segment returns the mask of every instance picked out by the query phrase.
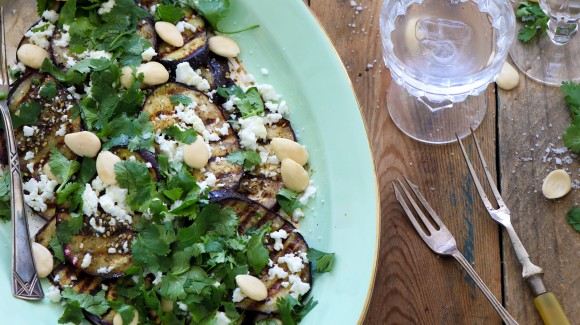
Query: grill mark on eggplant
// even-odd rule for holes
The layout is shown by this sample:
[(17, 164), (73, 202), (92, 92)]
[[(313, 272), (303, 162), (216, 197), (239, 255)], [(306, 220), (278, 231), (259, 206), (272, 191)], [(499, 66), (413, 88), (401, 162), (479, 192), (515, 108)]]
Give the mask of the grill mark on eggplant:
[[(238, 194), (232, 192), (220, 191), (212, 193), (211, 201), (225, 207), (231, 208), (239, 217), (238, 233), (244, 234), (251, 229), (258, 228), (269, 222), (273, 232), (283, 228), (288, 233), (288, 237), (284, 242), (284, 248), (279, 251), (274, 250), (274, 240), (268, 238), (268, 242), (266, 246), (273, 262), (290, 274), (291, 274), (286, 265), (277, 263), (279, 257), (288, 254), (297, 254), (300, 252), (308, 253), (308, 246), (302, 235), (294, 231), (296, 228), (289, 222), (278, 215), (273, 211)], [(280, 297), (286, 297), (290, 291), (290, 286), (284, 287), (280, 284), (288, 279), (277, 278), (269, 279), (268, 268), (265, 268), (258, 277), (263, 281), (268, 290), (268, 296), (265, 301), (257, 302), (247, 298), (236, 304), (236, 306), (245, 310), (256, 311), (266, 313), (272, 313), (277, 311), (276, 300)], [(303, 282), (312, 284), (310, 263), (304, 263), (304, 269), (298, 274)]]
[[(77, 102), (64, 87), (58, 83), (55, 78), (47, 74), (31, 73), (14, 83), (9, 93), (8, 100), (8, 107), (13, 112), (17, 112), (21, 104), (28, 101), (38, 102), (43, 108), (36, 123), (28, 126), (34, 126), (38, 129), (33, 136), (25, 137), (22, 126), (14, 131), (20, 159), (20, 167), (24, 182), (34, 178), (39, 180), (42, 168), (50, 159), (50, 150), (53, 145), (68, 159), (75, 159), (76, 155), (64, 144), (64, 135), (57, 135), (61, 126), (65, 124), (65, 134), (81, 131), (81, 122), (80, 117), (70, 118), (73, 114), (73, 107)], [(43, 98), (39, 95), (41, 87), (50, 82), (56, 85), (57, 93), (55, 98), (48, 100)], [(36, 211), (39, 215), (48, 221), (56, 212), (56, 198), (51, 201), (46, 201), (47, 211)], [(8, 162), (5, 150), (0, 153), (0, 160), (5, 166)], [(35, 155), (32, 159), (23, 160), (29, 150)], [(5, 143), (3, 131), (0, 135), (0, 142)], [(33, 170), (32, 172), (27, 168), (27, 164), (32, 164)], [(38, 85), (33, 84), (37, 81)]]
[[(229, 125), (221, 109), (210, 101), (206, 95), (183, 84), (177, 83), (168, 83), (155, 89), (147, 98), (144, 105), (143, 110), (150, 115), (156, 131), (162, 130), (175, 124), (177, 120), (172, 116), (175, 112), (175, 105), (170, 102), (171, 95), (181, 94), (190, 98), (198, 104), (194, 109), (195, 113), (204, 123), (205, 128), (208, 132), (218, 134), (220, 141), (210, 141), (209, 143), (212, 153), (212, 158), (205, 167), (203, 172), (197, 169), (190, 168), (191, 173), (199, 182), (203, 181), (208, 177), (204, 174), (210, 172), (214, 174), (217, 180), (216, 185), (211, 187), (211, 190), (222, 189), (234, 189), (238, 187), (243, 173), (242, 166), (227, 162), (226, 156), (233, 151), (240, 149), (238, 140), (230, 126), (228, 135), (222, 135), (216, 130), (223, 127), (224, 124)], [(156, 144), (157, 152), (159, 149)]]

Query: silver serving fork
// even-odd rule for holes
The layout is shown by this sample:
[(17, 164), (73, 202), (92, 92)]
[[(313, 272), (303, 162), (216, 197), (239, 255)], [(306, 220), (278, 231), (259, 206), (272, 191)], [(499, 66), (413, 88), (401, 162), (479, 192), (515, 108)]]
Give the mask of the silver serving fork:
[(543, 270), (531, 262), (528, 254), (523, 244), (514, 229), (511, 223), (510, 212), (500, 194), (487, 165), (477, 139), (474, 133), (473, 129), (470, 130), (475, 143), (479, 159), (484, 169), (486, 177), (499, 208), (494, 208), (487, 196), (478, 177), (461, 140), (457, 137), (463, 155), (478, 192), (486, 208), (493, 220), (501, 224), (506, 230), (509, 236), (518, 259), (522, 267), (522, 277), (527, 282), (535, 297), (534, 302), (545, 324), (550, 325), (565, 325), (570, 324), (556, 297), (553, 293), (547, 291), (542, 279)]
[[(31, 250), (27, 218), (25, 214), (21, 178), (20, 166), (14, 133), (8, 108), (6, 99), (0, 101), (0, 109), (5, 127), (9, 162), (11, 193), (11, 210), (13, 237), (12, 242), (12, 292), (15, 297), (28, 300), (38, 300), (43, 298), (44, 296), (35, 267)], [(7, 66), (4, 9), (4, 7), (8, 1), (0, 0), (0, 93), (6, 94), (9, 89), (8, 66)]]
[[(472, 278), (506, 324), (511, 325), (516, 325), (518, 324), (508, 312), (496, 298), (462, 254), (458, 251), (454, 237), (446, 227), (441, 220), (422, 195), (417, 186), (404, 177), (407, 183), (419, 200), (421, 204), (436, 224), (436, 228), (428, 219), (401, 181), (397, 179), (406, 199), (404, 199), (395, 182), (393, 185), (396, 197), (409, 219), (420, 236), (429, 247), (436, 253), (441, 255), (454, 257)], [(416, 213), (420, 218), (422, 223), (429, 233), (426, 233), (413, 213), (407, 204), (406, 200), (410, 202)]]

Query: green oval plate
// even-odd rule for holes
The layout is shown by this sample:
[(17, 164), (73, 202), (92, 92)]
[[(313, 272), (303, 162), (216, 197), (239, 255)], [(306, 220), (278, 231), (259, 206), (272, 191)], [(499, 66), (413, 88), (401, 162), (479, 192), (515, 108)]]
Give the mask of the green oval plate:
[[(231, 0), (231, 13), (227, 23), (220, 27), (230, 31), (259, 23), (260, 28), (232, 36), (238, 41), (242, 50), (240, 57), (245, 67), (259, 82), (272, 84), (288, 103), (291, 110), (290, 118), (301, 142), (308, 148), (314, 170), (313, 179), (319, 190), (305, 211), (306, 217), (299, 227), (311, 247), (324, 251), (336, 253), (336, 262), (332, 272), (315, 276), (313, 288), (310, 294), (319, 303), (303, 320), (302, 324), (354, 324), (363, 320), (372, 291), (377, 262), (379, 219), (378, 194), (372, 156), (355, 94), (345, 70), (327, 36), (302, 0)], [(4, 323), (18, 324), (39, 323), (56, 323), (62, 312), (62, 307), (47, 300), (40, 302), (28, 302), (11, 297), (10, 284), (10, 224), (0, 224), (0, 313)], [(29, 9), (19, 9), (14, 16), (9, 6), (7, 13), (9, 59), (14, 57), (14, 51), (22, 34), (34, 20), (34, 0), (28, 0), (21, 4), (12, 3)], [(261, 68), (266, 68), (270, 74), (262, 75)], [(45, 291), (49, 284), (43, 280)]]

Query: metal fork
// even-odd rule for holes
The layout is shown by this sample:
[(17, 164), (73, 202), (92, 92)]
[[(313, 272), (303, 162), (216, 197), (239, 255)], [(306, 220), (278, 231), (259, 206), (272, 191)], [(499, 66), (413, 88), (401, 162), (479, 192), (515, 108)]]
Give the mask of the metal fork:
[[(0, 101), (0, 109), (6, 132), (6, 139), (8, 151), (10, 174), (11, 196), (11, 212), (13, 236), (12, 237), (12, 292), (15, 297), (27, 300), (38, 300), (43, 298), (44, 296), (35, 267), (31, 250), (27, 218), (25, 214), (21, 178), (20, 165), (18, 156), (18, 152), (10, 115), (6, 99)], [(6, 94), (9, 89), (9, 84), (6, 48), (4, 9), (6, 1), (0, 0), (0, 93)]]
[(457, 137), (463, 155), (480, 197), (492, 219), (499, 223), (506, 229), (517, 257), (522, 267), (522, 277), (528, 284), (535, 297), (534, 302), (545, 324), (552, 325), (565, 325), (570, 324), (555, 295), (547, 290), (542, 280), (543, 270), (531, 262), (529, 255), (514, 229), (511, 223), (510, 212), (501, 196), (497, 187), (493, 179), (489, 168), (486, 163), (477, 138), (474, 133), (473, 129), (471, 129), (471, 134), (474, 140), (478, 155), (477, 155), (484, 169), (486, 178), (492, 191), (499, 208), (494, 208), (487, 196), (478, 177), (461, 140)]
[[(457, 248), (456, 242), (453, 236), (420, 192), (417, 186), (404, 177), (407, 183), (424, 208), (436, 224), (436, 228), (429, 220), (404, 186), (401, 180), (397, 179), (406, 199), (404, 198), (394, 182), (393, 185), (396, 197), (409, 219), (420, 236), (429, 247), (436, 253), (441, 255), (454, 257), (472, 278), (506, 324), (511, 325), (516, 325), (518, 324), (492, 293), (469, 263)], [(426, 233), (409, 207), (405, 200), (409, 201), (425, 227), (429, 233)]]

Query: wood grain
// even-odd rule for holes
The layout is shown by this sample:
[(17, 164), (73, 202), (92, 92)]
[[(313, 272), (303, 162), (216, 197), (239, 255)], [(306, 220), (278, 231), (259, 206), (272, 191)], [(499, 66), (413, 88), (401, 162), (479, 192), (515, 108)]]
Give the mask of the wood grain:
[[(544, 86), (527, 78), (520, 73), (521, 81), (517, 89), (507, 92), (499, 91), (499, 130), (501, 181), (505, 200), (512, 213), (512, 223), (529, 253), (532, 262), (543, 268), (545, 272), (544, 279), (548, 290), (553, 291), (559, 299), (572, 324), (577, 324), (580, 319), (580, 271), (580, 236), (566, 223), (566, 213), (574, 205), (578, 204), (578, 190), (574, 190), (561, 200), (546, 200), (542, 194), (541, 189), (543, 180), (548, 173), (557, 168), (566, 168), (574, 180), (578, 181), (580, 162), (577, 157), (567, 160), (571, 153), (557, 154), (546, 149), (565, 147), (560, 137), (570, 121), (569, 114), (559, 88)], [(534, 308), (532, 295), (520, 277), (521, 269), (506, 233), (503, 234), (503, 250), (505, 262), (504, 287), (507, 308), (521, 324), (541, 324), (541, 320)]]
[[(389, 72), (383, 65), (378, 23), (381, 1), (356, 1), (363, 8), (359, 11), (346, 0), (310, 0), (310, 5), (329, 35), (345, 65), (352, 81), (362, 110), (374, 156), (380, 192), (382, 226), (378, 268), (373, 296), (365, 322), (369, 324), (500, 324), (501, 320), (475, 285), (452, 259), (440, 258), (431, 252), (418, 236), (395, 200), (392, 190), (391, 182), (405, 174), (416, 183), (457, 239), (459, 249), (465, 254), (497, 297), (501, 297), (501, 274), (500, 251), (498, 227), (490, 220), (478, 198), (462, 157), (458, 145), (436, 146), (420, 144), (403, 135), (394, 125), (387, 112), (386, 101), (387, 90), (391, 80)], [(483, 123), (476, 133), (482, 140), (483, 149), (492, 170), (495, 171), (496, 123), (495, 93), (491, 87), (487, 94), (489, 101), (488, 113)], [(468, 150), (473, 154), (474, 147), (470, 145)]]

